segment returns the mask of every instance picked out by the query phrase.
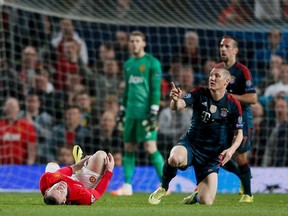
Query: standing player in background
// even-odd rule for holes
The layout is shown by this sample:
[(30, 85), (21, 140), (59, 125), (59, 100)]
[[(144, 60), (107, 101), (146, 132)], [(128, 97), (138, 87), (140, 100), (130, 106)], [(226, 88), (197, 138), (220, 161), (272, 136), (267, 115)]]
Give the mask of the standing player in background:
[(144, 143), (144, 149), (150, 155), (150, 159), (160, 179), (161, 179), (162, 169), (164, 162), (163, 157), (157, 148), (156, 142), (157, 138), (157, 117), (159, 109), (161, 90), (161, 74), (162, 72), (160, 62), (151, 55), (145, 52), (144, 49), (146, 45), (145, 36), (141, 31), (133, 31), (130, 36), (130, 46), (133, 56), (125, 62), (124, 68), (125, 74), (125, 82), (126, 86), (123, 93), (120, 111), (118, 117), (118, 122), (122, 123), (125, 116), (123, 136), (124, 146), (124, 150), (123, 165), (125, 182), (122, 187), (112, 192), (113, 195), (133, 195), (132, 185), (131, 184), (135, 166), (136, 156), (137, 144)]
[(243, 140), (240, 146), (235, 153), (235, 157), (237, 164), (231, 159), (223, 168), (235, 174), (240, 178), (241, 182), (241, 188), (240, 193), (243, 194), (239, 202), (253, 202), (253, 197), (251, 193), (251, 172), (250, 168), (248, 164), (247, 153), (249, 151), (251, 143), (251, 137), (253, 126), (253, 119), (251, 107), (250, 105), (257, 103), (257, 96), (256, 91), (252, 82), (252, 78), (250, 73), (247, 67), (237, 61), (238, 43), (236, 39), (228, 35), (224, 35), (220, 43), (220, 56), (222, 61), (220, 64), (230, 71), (231, 77), (230, 83), (227, 88), (228, 92), (233, 95), (234, 98), (238, 100), (241, 104), (243, 112)]

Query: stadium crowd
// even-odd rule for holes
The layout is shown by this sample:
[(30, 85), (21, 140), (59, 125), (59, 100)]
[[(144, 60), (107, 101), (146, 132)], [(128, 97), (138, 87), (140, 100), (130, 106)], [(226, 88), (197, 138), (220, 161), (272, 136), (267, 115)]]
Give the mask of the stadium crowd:
[[(103, 41), (97, 48), (96, 56), (90, 55), (86, 40), (76, 31), (76, 27), (72, 20), (66, 18), (58, 20), (60, 28), (55, 32), (55, 20), (43, 15), (37, 15), (41, 21), (41, 28), (34, 32), (29, 32), (29, 38), (21, 38), (20, 29), (13, 39), (18, 41), (15, 51), (11, 52), (12, 42), (8, 40), (5, 45), (7, 49), (6, 58), (0, 58), (0, 103), (1, 107), (0, 136), (0, 164), (41, 164), (53, 161), (69, 165), (73, 164), (72, 147), (77, 144), (81, 146), (86, 154), (91, 154), (99, 150), (104, 150), (113, 154), (116, 159), (115, 165), (121, 165), (123, 148), (122, 133), (117, 126), (116, 117), (118, 112), (120, 99), (125, 88), (123, 68), (123, 64), (131, 55), (129, 48), (129, 36), (131, 32), (120, 30), (114, 32), (114, 41)], [(281, 31), (274, 29), (267, 33), (267, 43), (263, 48), (253, 50), (252, 63), (248, 64), (258, 95), (258, 104), (252, 105), (254, 120), (254, 126), (251, 149), (249, 157), (251, 166), (288, 166), (288, 58), (287, 43), (283, 40)], [(184, 35), (182, 46), (177, 48), (171, 57), (170, 61), (163, 63), (163, 74), (161, 86), (161, 103), (159, 117), (158, 147), (165, 159), (168, 155), (170, 150), (189, 125), (193, 110), (186, 109), (176, 113), (169, 109), (169, 101), (170, 81), (172, 81), (186, 93), (196, 86), (205, 85), (211, 70), (219, 60), (216, 50), (208, 54), (200, 44), (200, 39), (197, 31), (187, 30)], [(233, 9), (220, 12), (219, 22), (225, 25), (225, 20)], [(144, 152), (138, 151), (137, 164), (147, 164)], [(14, 65), (9, 59), (13, 55), (19, 61)], [(4, 34), (8, 37), (8, 22), (4, 27)], [(244, 19), (237, 17), (237, 23)], [(240, 60), (250, 58), (243, 56)]]

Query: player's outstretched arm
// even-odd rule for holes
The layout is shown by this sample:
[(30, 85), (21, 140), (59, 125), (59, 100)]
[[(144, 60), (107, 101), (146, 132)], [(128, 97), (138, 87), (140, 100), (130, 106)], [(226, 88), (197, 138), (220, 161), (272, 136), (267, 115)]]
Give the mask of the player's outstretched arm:
[(226, 164), (232, 157), (236, 150), (240, 145), (243, 139), (243, 133), (242, 129), (238, 129), (240, 130), (235, 130), (234, 134), (234, 138), (232, 144), (230, 148), (226, 149), (221, 153), (222, 157), (222, 164), (221, 164), (222, 166)]
[(172, 87), (170, 93), (170, 97), (171, 101), (170, 104), (170, 108), (173, 110), (179, 110), (186, 107), (186, 103), (185, 102), (182, 98), (182, 91), (178, 86), (177, 88), (173, 82), (171, 82)]

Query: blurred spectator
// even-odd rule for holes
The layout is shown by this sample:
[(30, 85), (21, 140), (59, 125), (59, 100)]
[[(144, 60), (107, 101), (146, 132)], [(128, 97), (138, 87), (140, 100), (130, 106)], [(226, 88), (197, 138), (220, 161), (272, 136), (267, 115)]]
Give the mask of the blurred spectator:
[(73, 149), (72, 147), (71, 147), (64, 146), (59, 149), (59, 152), (57, 160), (58, 164), (63, 165), (70, 165), (74, 164)]
[(181, 71), (180, 73), (181, 77), (181, 83), (180, 85), (182, 90), (187, 92), (191, 91), (195, 86), (194, 85), (195, 78), (194, 80), (194, 72), (193, 68), (188, 66), (184, 66)]
[(65, 122), (64, 122), (53, 127), (52, 130), (51, 135), (48, 141), (49, 151), (51, 155), (51, 160), (56, 160), (60, 150), (63, 147), (72, 147), (76, 144), (81, 146), (85, 154), (92, 154), (93, 142), (93, 138), (92, 133), (89, 127), (81, 125), (81, 118), (80, 111), (79, 107), (75, 106), (69, 106), (65, 112)]
[(181, 55), (181, 63), (193, 67), (195, 73), (197, 73), (201, 71), (201, 66), (203, 62), (202, 57), (200, 52), (199, 41), (199, 36), (197, 32), (193, 31), (189, 31), (185, 33), (184, 40), (184, 47), (182, 48)]
[[(115, 57), (118, 62), (124, 62), (130, 57), (129, 50), (129, 35), (127, 32), (119, 30), (120, 31), (116, 31), (115, 36), (115, 41), (114, 45), (115, 53), (116, 56)], [(121, 71), (122, 69), (122, 64), (121, 66)]]
[(174, 57), (170, 63), (170, 67), (168, 73), (169, 74), (163, 74), (163, 78), (169, 82), (167, 83), (174, 82), (176, 86), (179, 86), (181, 82), (181, 78), (180, 73), (182, 69), (183, 65), (182, 67), (181, 59), (177, 58), (179, 57)]
[(111, 112), (115, 114), (115, 116), (117, 115), (119, 108), (119, 103), (118, 99), (116, 95), (107, 95), (104, 100), (104, 110), (107, 111)]
[(30, 91), (26, 97), (25, 110), (21, 111), (18, 115), (23, 118), (28, 122), (33, 125), (36, 131), (37, 137), (38, 138), (37, 143), (37, 155), (36, 160), (38, 163), (42, 163), (45, 164), (49, 162), (47, 156), (46, 158), (47, 144), (47, 138), (50, 137), (51, 130), (53, 125), (53, 117), (49, 114), (41, 109), (41, 102), (39, 96), (35, 93), (37, 92)]
[(120, 150), (116, 150), (112, 152), (113, 158), (114, 156), (115, 166), (122, 166), (123, 155), (121, 151)]
[(100, 122), (100, 126), (99, 130), (97, 130), (95, 137), (95, 151), (99, 150), (103, 150), (107, 152), (121, 151), (123, 147), (122, 137), (118, 130), (116, 130), (116, 114), (110, 111), (106, 111), (101, 115)]
[(273, 97), (279, 92), (284, 92), (287, 96), (288, 94), (288, 64), (286, 63), (287, 64), (283, 64), (281, 68), (281, 72), (279, 81), (275, 83), (270, 85), (265, 89), (264, 96), (273, 96)]
[(99, 50), (99, 56), (93, 68), (94, 73), (95, 75), (99, 74), (103, 74), (104, 72), (104, 62), (107, 60), (115, 59), (116, 55), (113, 44), (108, 42), (104, 42), (100, 45)]
[(250, 20), (251, 16), (251, 12), (248, 9), (248, 7), (246, 7), (242, 4), (244, 3), (243, 0), (231, 0), (229, 5), (220, 12), (218, 19), (218, 24), (228, 25), (242, 24), (246, 23)]
[(274, 21), (279, 20), (282, 18), (281, 7), (281, 0), (272, 0), (274, 1), (268, 0), (255, 0), (254, 11), (254, 15), (256, 19), (263, 21)]
[(90, 96), (88, 92), (84, 90), (85, 91), (81, 91), (75, 95), (75, 105), (79, 107), (80, 108), (81, 120), (81, 125), (84, 126), (94, 127), (97, 123), (98, 125), (98, 110), (95, 110), (95, 103), (93, 107), (91, 96), (90, 98)]
[(75, 102), (75, 97), (79, 92), (84, 91), (86, 90), (85, 86), (82, 84), (83, 80), (83, 77), (78, 73), (73, 72), (69, 72), (66, 74), (65, 87), (65, 92), (68, 96), (68, 103), (69, 105), (73, 105)]
[(38, 68), (40, 64), (38, 60), (38, 54), (35, 48), (31, 46), (26, 46), (28, 47), (25, 47), (22, 53), (22, 57), (20, 65), (17, 65), (16, 67), (18, 72), (20, 73), (20, 77), (25, 85), (25, 89), (28, 89), (33, 87), (34, 85), (34, 78), (36, 71), (35, 73), (36, 68)]
[(251, 147), (250, 156), (250, 164), (253, 166), (261, 166), (262, 164), (266, 141), (268, 137), (268, 133), (269, 131), (268, 127), (269, 125), (267, 119), (267, 117), (265, 113), (264, 108), (261, 103), (257, 102), (257, 103), (251, 105), (253, 117), (253, 127), (254, 125), (252, 138), (253, 144)]
[(66, 40), (63, 44), (64, 54), (63, 58), (58, 59), (55, 76), (55, 87), (58, 89), (63, 89), (66, 78), (67, 73), (77, 73), (81, 75), (84, 79), (83, 82), (87, 84), (85, 85), (89, 85), (88, 82), (89, 78), (93, 75), (92, 71), (86, 66), (84, 62), (80, 56), (80, 48), (78, 43), (74, 40)]
[(54, 91), (54, 87), (52, 83), (50, 81), (50, 75), (48, 71), (48, 68), (44, 65), (40, 65), (37, 69), (36, 67), (34, 79), (34, 83), (33, 87), (36, 89), (43, 91), (43, 92), (50, 93)]
[(37, 139), (35, 131), (33, 125), (24, 119), (18, 117), (20, 109), (18, 100), (14, 98), (8, 98), (5, 103), (3, 107), (3, 112), (6, 117), (0, 120), (0, 164), (23, 164), (34, 165), (36, 157)]
[(84, 64), (88, 65), (88, 53), (86, 44), (84, 40), (80, 38), (79, 34), (75, 31), (74, 32), (74, 27), (72, 21), (72, 20), (65, 18), (61, 20), (60, 25), (61, 29), (56, 36), (52, 39), (51, 43), (54, 48), (58, 51), (58, 55), (61, 60), (64, 56), (64, 45), (65, 41), (70, 40), (68, 41), (72, 40), (76, 42), (79, 48), (79, 55)]
[[(16, 71), (12, 68), (10, 63), (6, 62), (8, 61), (1, 58), (0, 59), (0, 107), (2, 107), (7, 97), (13, 97), (19, 100), (20, 104), (24, 99), (24, 84), (21, 79), (18, 75), (17, 71)], [(1, 109), (0, 116), (2, 116), (2, 111)]]
[(207, 81), (210, 75), (210, 73), (216, 64), (216, 61), (211, 59), (207, 59), (204, 63), (203, 70), (203, 72), (196, 74), (194, 74), (195, 80), (195, 85), (205, 86), (207, 85)]
[(110, 59), (112, 60), (105, 60), (104, 65), (104, 74), (102, 75), (100, 74), (95, 81), (94, 87), (94, 91), (91, 95), (96, 95), (97, 106), (98, 106), (103, 109), (103, 105), (105, 97), (110, 94), (117, 95), (117, 90), (118, 92), (117, 86), (119, 86), (120, 82), (122, 79), (119, 73), (119, 66), (116, 60)]
[(267, 34), (267, 43), (261, 49), (257, 49), (255, 52), (254, 57), (254, 64), (253, 68), (254, 78), (256, 82), (256, 83), (260, 81), (264, 76), (263, 70), (264, 71), (269, 67), (268, 65), (271, 59), (272, 54), (280, 56), (284, 59), (288, 59), (288, 53), (286, 50), (285, 43), (282, 37), (282, 33), (278, 30), (274, 29)]
[(265, 152), (263, 159), (263, 166), (267, 166), (286, 167), (288, 166), (288, 150), (287, 152), (288, 144), (288, 138), (287, 140), (288, 134), (288, 101), (282, 96), (275, 98), (275, 108), (274, 106), (276, 116), (275, 123), (275, 127), (272, 128), (271, 133), (267, 141)]
[(116, 94), (118, 98), (122, 98), (123, 93), (125, 88), (125, 82), (126, 81), (122, 80), (119, 82), (118, 89), (117, 94)]
[(282, 57), (281, 56), (272, 54), (271, 57), (269, 64), (269, 68), (267, 69), (265, 73), (265, 77), (263, 78), (261, 83), (259, 84), (259, 88), (264, 91), (268, 86), (277, 82), (280, 80), (281, 70), (282, 65), (284, 62)]

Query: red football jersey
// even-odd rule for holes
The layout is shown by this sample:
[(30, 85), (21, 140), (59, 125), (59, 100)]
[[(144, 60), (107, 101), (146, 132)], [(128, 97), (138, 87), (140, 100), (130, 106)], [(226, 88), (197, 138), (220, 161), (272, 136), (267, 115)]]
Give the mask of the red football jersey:
[(73, 173), (72, 168), (69, 166), (62, 168), (53, 173), (48, 172), (43, 174), (40, 179), (39, 185), (42, 195), (44, 195), (46, 190), (53, 186), (56, 183), (60, 181), (64, 181), (67, 183), (69, 192), (67, 199), (67, 203), (79, 205), (91, 205), (104, 194), (107, 189), (108, 185), (113, 174), (109, 170), (105, 173), (98, 184), (95, 189), (86, 189), (82, 183), (71, 178), (71, 176)]
[(26, 163), (28, 143), (31, 145), (36, 145), (37, 138), (36, 137), (36, 133), (34, 128), (32, 124), (23, 119), (18, 119), (17, 121), (10, 125), (7, 120), (0, 120), (0, 164), (22, 164)]

